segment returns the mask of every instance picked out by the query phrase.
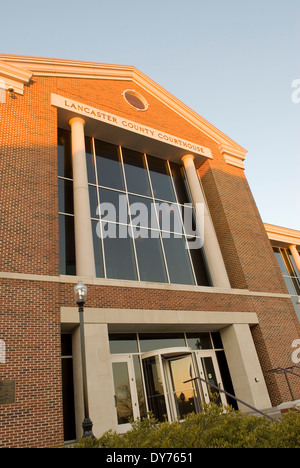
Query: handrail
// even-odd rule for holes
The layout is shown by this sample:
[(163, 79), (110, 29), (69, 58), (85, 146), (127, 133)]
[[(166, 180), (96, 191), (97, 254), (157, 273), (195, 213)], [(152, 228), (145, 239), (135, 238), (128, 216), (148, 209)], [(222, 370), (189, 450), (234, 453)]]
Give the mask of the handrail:
[(291, 374), (295, 376), (300, 378), (300, 374), (298, 374), (292, 371), (291, 369), (295, 369), (295, 368), (300, 370), (300, 366), (295, 365), (290, 367), (284, 368), (279, 367), (268, 371), (268, 373), (279, 374), (284, 374), (288, 385), (291, 396), (293, 401), (295, 400), (295, 396), (294, 396), (292, 388), (287, 374)]
[(187, 383), (192, 381), (199, 380), (206, 383), (210, 387), (214, 389), (219, 392), (223, 393), (229, 397), (234, 399), (238, 402), (249, 408), (254, 411), (263, 416), (273, 421), (277, 420), (273, 418), (267, 414), (261, 411), (247, 403), (233, 395), (224, 390), (219, 387), (200, 377), (196, 377), (191, 379), (184, 382), (182, 383)]

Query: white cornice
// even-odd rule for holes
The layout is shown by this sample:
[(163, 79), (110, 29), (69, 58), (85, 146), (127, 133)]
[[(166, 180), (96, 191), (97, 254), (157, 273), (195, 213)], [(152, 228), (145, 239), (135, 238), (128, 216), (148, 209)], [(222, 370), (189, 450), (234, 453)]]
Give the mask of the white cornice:
[(300, 247), (300, 231), (287, 228), (278, 226), (272, 225), (265, 223), (264, 225), (268, 236), (271, 241), (283, 243), (290, 246), (291, 245), (295, 245), (299, 247)]
[(0, 59), (0, 81), (3, 87), (4, 84), (5, 89), (13, 88), (14, 92), (18, 94), (23, 94), (24, 90), (24, 84), (28, 84), (32, 77), (32, 73), (22, 67), (16, 66), (8, 63)]
[[(168, 107), (206, 135), (218, 145), (227, 163), (241, 168), (245, 168), (243, 162), (246, 156), (247, 151), (191, 109), (147, 76), (133, 66), (106, 64), (89, 62), (47, 58), (7, 55), (0, 55), (0, 60), (11, 66), (28, 70), (36, 76), (48, 76), (82, 78), (125, 81), (134, 82)], [(226, 152), (221, 149), (226, 147)]]

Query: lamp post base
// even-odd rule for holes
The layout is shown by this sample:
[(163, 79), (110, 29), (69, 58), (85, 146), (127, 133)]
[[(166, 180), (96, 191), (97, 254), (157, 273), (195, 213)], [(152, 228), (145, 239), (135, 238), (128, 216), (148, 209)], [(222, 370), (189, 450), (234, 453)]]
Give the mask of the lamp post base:
[(90, 437), (94, 439), (95, 437), (93, 434), (92, 430), (93, 424), (90, 418), (85, 418), (82, 424), (83, 432), (83, 437), (81, 438), (86, 438)]

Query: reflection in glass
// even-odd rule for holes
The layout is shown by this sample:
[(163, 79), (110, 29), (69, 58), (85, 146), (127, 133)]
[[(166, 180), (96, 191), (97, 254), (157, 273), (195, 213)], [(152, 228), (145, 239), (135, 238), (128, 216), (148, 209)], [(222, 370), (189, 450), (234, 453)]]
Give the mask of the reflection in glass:
[(124, 424), (129, 423), (132, 418), (133, 420), (133, 410), (131, 393), (129, 377), (128, 366), (126, 362), (121, 362), (112, 364), (113, 370), (114, 385), (115, 395), (116, 408), (117, 412), (118, 424)]
[(150, 156), (147, 156), (147, 158), (150, 174), (154, 196), (156, 199), (160, 199), (173, 202), (176, 202), (176, 199), (171, 179), (169, 172), (168, 165), (167, 161)]
[(133, 226), (138, 226), (155, 229), (158, 229), (158, 224), (156, 215), (155, 206), (151, 198), (141, 197), (133, 195), (129, 195), (129, 201), (131, 218)]
[[(119, 232), (117, 232), (117, 236), (115, 238), (111, 237), (104, 237), (104, 246), (106, 265), (107, 278), (116, 279), (133, 280), (137, 280), (137, 275), (133, 249), (132, 240), (130, 237), (122, 238), (119, 237)], [(108, 227), (120, 229), (123, 227), (110, 223), (103, 223), (103, 230), (105, 231)], [(128, 226), (122, 226), (126, 229)]]
[(157, 282), (164, 283), (168, 282), (160, 240), (159, 238), (151, 238), (151, 230), (140, 229), (138, 232), (135, 228), (134, 231), (135, 244), (139, 270), (141, 281)]
[(133, 334), (115, 334), (111, 333), (109, 334), (109, 338), (110, 350), (111, 354), (133, 353), (137, 353), (138, 351), (137, 342), (137, 338), (136, 334), (132, 333)]
[(213, 349), (211, 341), (210, 334), (208, 333), (187, 333), (186, 335), (188, 342), (188, 346), (194, 350), (204, 350)]
[[(201, 360), (205, 376), (205, 380), (209, 382), (209, 384), (211, 384), (218, 387), (218, 382), (216, 376), (212, 358), (210, 357), (203, 357), (205, 358), (201, 358)], [(220, 394), (215, 388), (211, 387), (210, 387), (208, 391), (209, 391), (209, 396), (211, 401), (213, 401), (218, 404), (220, 404), (221, 403)]]
[(183, 232), (183, 227), (179, 207), (176, 203), (158, 202), (156, 200), (155, 205), (161, 230), (169, 232), (174, 232), (182, 234)]
[(87, 171), (88, 179), (88, 183), (92, 184), (96, 184), (95, 167), (95, 162), (93, 154), (92, 140), (89, 136), (85, 138), (86, 157)]
[(103, 278), (104, 276), (104, 268), (103, 263), (102, 246), (101, 239), (98, 235), (97, 230), (99, 226), (99, 222), (95, 220), (92, 220), (92, 231), (93, 239), (94, 255), (95, 261), (96, 277), (99, 278)]
[(151, 196), (151, 191), (150, 186), (144, 155), (142, 154), (126, 148), (122, 148), (122, 152), (127, 186), (128, 191), (133, 193), (147, 196)]
[(91, 218), (98, 218), (97, 211), (98, 206), (97, 187), (89, 185), (89, 194), (90, 206), (90, 210)]
[(154, 356), (143, 360), (143, 368), (145, 379), (146, 391), (149, 411), (151, 411), (156, 419), (162, 422), (165, 420), (167, 413), (164, 391), (161, 372), (160, 364), (158, 356)]
[(186, 346), (185, 342), (184, 333), (174, 333), (170, 334), (166, 333), (155, 334), (147, 333), (140, 333), (139, 337), (141, 349), (142, 352), (146, 352), (158, 349), (177, 347), (184, 347)]
[(193, 378), (192, 358), (190, 354), (177, 359), (169, 360), (168, 364), (169, 364), (172, 386), (172, 390), (177, 412), (176, 417), (180, 419), (184, 419), (184, 416), (192, 412), (196, 412), (197, 402), (196, 403), (197, 397), (194, 382), (183, 383)]
[(118, 147), (114, 145), (101, 141), (95, 140), (96, 162), (97, 168), (98, 184), (106, 187), (124, 190), (124, 183), (122, 170), (121, 163), (119, 155)]
[(194, 238), (193, 239), (191, 245), (188, 238), (188, 247), (189, 245), (190, 250), (190, 254), (192, 259), (194, 270), (197, 282), (198, 285), (205, 286), (211, 286), (212, 284), (209, 277), (208, 270), (205, 257), (204, 256), (204, 250), (203, 248), (199, 248), (197, 249), (191, 248), (193, 244), (192, 243), (196, 241), (200, 243), (202, 241)]
[(181, 204), (191, 203), (191, 197), (190, 197), (188, 188), (184, 172), (182, 165), (171, 162), (170, 161), (170, 166), (178, 201)]
[(163, 236), (163, 243), (165, 251), (170, 279), (171, 283), (178, 284), (187, 284), (194, 285), (195, 283), (192, 269), (186, 246), (186, 241), (184, 237), (175, 238), (175, 236), (171, 235), (168, 239)]
[(144, 418), (147, 417), (147, 411), (146, 400), (142, 375), (140, 357), (134, 354), (133, 359), (133, 360), (135, 375), (137, 391), (138, 400), (140, 413), (140, 418)]

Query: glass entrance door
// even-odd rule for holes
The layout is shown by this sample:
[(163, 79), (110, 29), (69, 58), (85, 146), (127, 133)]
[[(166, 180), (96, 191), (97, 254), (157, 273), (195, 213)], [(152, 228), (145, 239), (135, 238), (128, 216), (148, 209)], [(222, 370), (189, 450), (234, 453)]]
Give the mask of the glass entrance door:
[(170, 421), (181, 419), (187, 414), (193, 412), (199, 412), (201, 399), (200, 394), (200, 387), (197, 381), (189, 382), (185, 384), (184, 382), (193, 378), (197, 375), (192, 356), (192, 351), (188, 348), (172, 348), (168, 349), (157, 350), (143, 355), (142, 359), (146, 390), (148, 406), (149, 411), (153, 413), (156, 419), (163, 422), (166, 418)]
[(133, 357), (130, 355), (128, 356), (116, 356), (112, 357), (112, 365), (114, 384), (114, 394), (116, 413), (118, 428), (119, 432), (125, 432), (131, 428), (130, 421), (136, 419), (140, 416), (136, 383), (134, 369)]
[[(218, 387), (224, 389), (221, 376), (218, 364), (214, 351), (205, 351), (196, 351), (195, 355), (199, 372), (199, 376), (207, 381), (211, 384)], [(204, 398), (205, 403), (209, 403), (211, 401), (215, 398), (217, 398), (216, 402), (222, 404), (226, 406), (227, 402), (225, 394), (214, 389), (204, 382), (201, 382), (202, 390)]]

